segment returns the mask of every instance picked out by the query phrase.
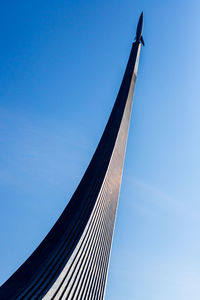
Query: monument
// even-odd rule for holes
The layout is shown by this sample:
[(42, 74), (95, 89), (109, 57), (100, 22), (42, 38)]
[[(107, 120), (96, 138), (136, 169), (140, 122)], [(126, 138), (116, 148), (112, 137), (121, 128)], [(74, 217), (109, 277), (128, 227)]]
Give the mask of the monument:
[(137, 28), (135, 41), (133, 42), (131, 51), (123, 79), (114, 105), (110, 116), (100, 141), (88, 167), (81, 181), (68, 204), (59, 218), (53, 227), (38, 247), (33, 253), (24, 263), (0, 288), (0, 300), (26, 299), (103, 299), (104, 297), (114, 227), (124, 160), (135, 85), (141, 47), (141, 43), (145, 45), (142, 37), (143, 19), (143, 14), (141, 14)]

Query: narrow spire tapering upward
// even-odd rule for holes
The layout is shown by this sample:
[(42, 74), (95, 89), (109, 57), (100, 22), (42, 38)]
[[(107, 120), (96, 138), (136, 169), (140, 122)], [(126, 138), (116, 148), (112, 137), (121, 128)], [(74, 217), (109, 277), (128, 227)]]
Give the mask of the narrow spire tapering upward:
[(53, 299), (103, 299), (105, 292), (106, 281), (116, 213), (123, 168), (126, 145), (134, 91), (141, 47), (142, 37), (143, 14), (141, 14), (138, 24), (136, 36), (136, 40), (133, 44), (124, 76), (114, 105), (109, 119), (99, 143), (90, 163), (81, 181), (71, 199), (62, 214), (48, 234), (38, 247), (19, 269), (0, 287), (0, 300), (25, 299), (44, 299), (48, 300)]

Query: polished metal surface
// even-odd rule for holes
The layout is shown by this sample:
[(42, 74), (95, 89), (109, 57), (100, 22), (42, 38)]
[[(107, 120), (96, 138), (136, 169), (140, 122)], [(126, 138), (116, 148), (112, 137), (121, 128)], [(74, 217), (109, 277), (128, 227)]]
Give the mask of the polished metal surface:
[(122, 83), (116, 100), (109, 119), (101, 139), (93, 157), (77, 189), (60, 217), (54, 226), (39, 246), (21, 267), (4, 283), (0, 289), (0, 299), (43, 299), (47, 300), (52, 299), (103, 299), (104, 297), (109, 261), (115, 220), (123, 167), (134, 90), (141, 46), (140, 40), (133, 43), (129, 59)]

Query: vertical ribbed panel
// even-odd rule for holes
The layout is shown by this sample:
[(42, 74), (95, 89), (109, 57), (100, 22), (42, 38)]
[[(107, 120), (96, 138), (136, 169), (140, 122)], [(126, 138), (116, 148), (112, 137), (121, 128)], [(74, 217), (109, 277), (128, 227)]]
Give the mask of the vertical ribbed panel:
[(63, 213), (45, 239), (30, 257), (11, 277), (0, 289), (0, 299), (42, 299), (46, 300), (53, 299), (103, 299), (105, 290), (113, 233), (122, 174), (129, 124), (131, 113), (133, 95), (137, 73), (140, 50), (141, 45), (136, 41), (133, 45), (123, 80), (114, 106), (110, 117), (96, 151), (85, 174), (73, 196)]

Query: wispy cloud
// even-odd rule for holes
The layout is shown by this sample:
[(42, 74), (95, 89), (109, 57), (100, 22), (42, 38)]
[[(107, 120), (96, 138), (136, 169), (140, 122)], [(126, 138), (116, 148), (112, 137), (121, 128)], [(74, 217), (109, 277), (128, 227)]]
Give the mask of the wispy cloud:
[(175, 214), (183, 215), (190, 218), (195, 218), (199, 219), (199, 213), (192, 206), (191, 202), (187, 201), (189, 199), (181, 199), (169, 194), (160, 188), (148, 182), (134, 178), (129, 178), (130, 186), (131, 186), (138, 191), (137, 192), (142, 196), (143, 202), (144, 207), (145, 205), (149, 207), (150, 205), (158, 207), (161, 209), (169, 212)]
[[(65, 124), (62, 120), (55, 120), (51, 117), (39, 119), (37, 116), (25, 116), (19, 112), (9, 111), (0, 108), (0, 120), (1, 118), (0, 129), (1, 133), (0, 140), (0, 160), (1, 164), (0, 173), (0, 180), (2, 184), (25, 190), (34, 189), (35, 181), (41, 182), (62, 188), (63, 185), (66, 184), (69, 176), (79, 169), (83, 173), (87, 164), (83, 152), (87, 158), (91, 155), (89, 138), (81, 132), (78, 127), (72, 129), (68, 124), (66, 120)], [(30, 182), (28, 185), (28, 178)]]

